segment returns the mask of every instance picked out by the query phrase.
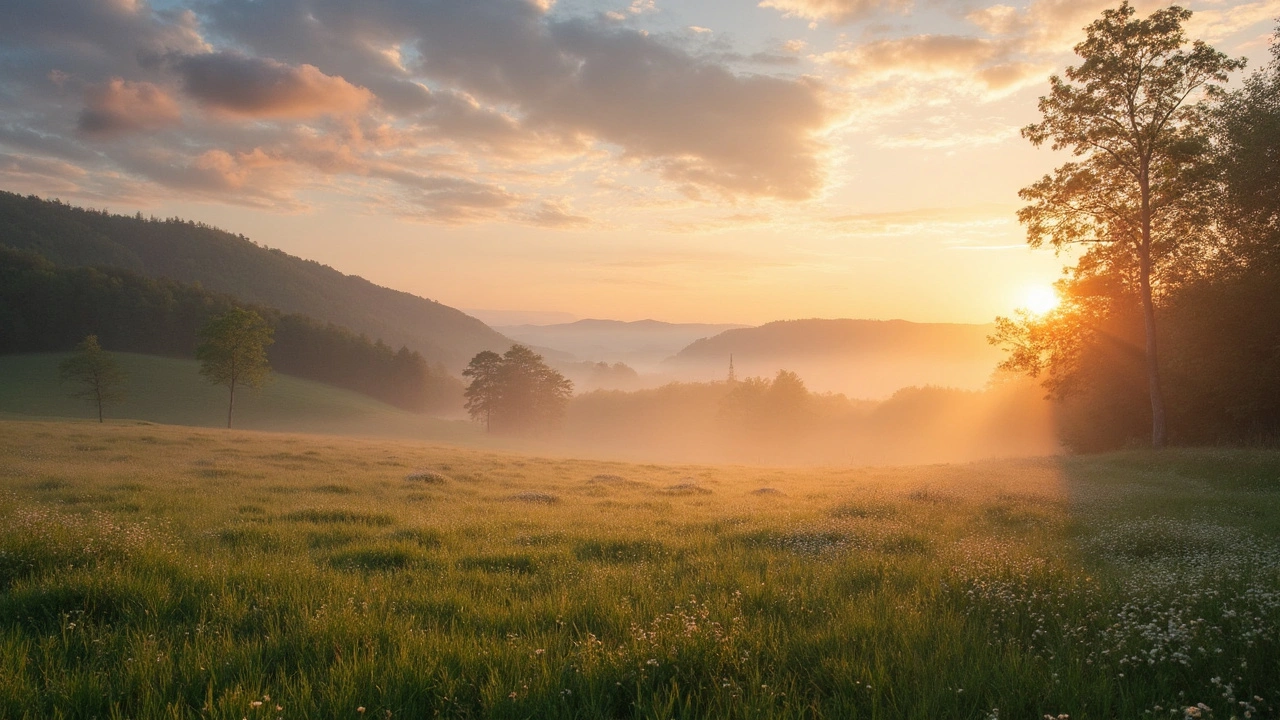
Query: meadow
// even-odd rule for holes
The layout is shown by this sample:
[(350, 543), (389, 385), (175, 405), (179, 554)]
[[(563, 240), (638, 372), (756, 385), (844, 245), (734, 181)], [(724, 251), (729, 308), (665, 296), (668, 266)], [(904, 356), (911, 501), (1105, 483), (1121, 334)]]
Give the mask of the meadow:
[(627, 464), (541, 457), (394, 440), (355, 439), (120, 423), (0, 421), (0, 718), (655, 718), (1266, 718), (1280, 714), (1280, 453), (1257, 450), (1186, 450), (894, 468), (785, 469)]
[[(237, 392), (234, 423), (237, 428), (310, 433), (416, 438), (431, 437), (443, 442), (481, 444), (487, 441), (473, 424), (459, 420), (448, 420), (398, 409), (359, 393), (283, 374), (273, 374), (263, 388)], [(217, 428), (226, 426), (228, 389), (210, 384), (200, 374), (198, 361), (129, 353), (111, 353), (127, 374), (124, 401), (107, 406), (107, 417), (138, 419), (157, 423)], [(17, 417), (23, 416), (97, 418), (94, 406), (69, 394), (76, 386), (59, 381), (58, 367), (71, 353), (31, 353), (0, 356), (0, 416)]]

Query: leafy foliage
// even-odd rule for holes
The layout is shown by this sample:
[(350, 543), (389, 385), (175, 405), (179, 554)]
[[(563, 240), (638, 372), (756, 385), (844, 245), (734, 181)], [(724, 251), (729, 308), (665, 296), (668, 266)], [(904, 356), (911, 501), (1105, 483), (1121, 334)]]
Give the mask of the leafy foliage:
[(270, 369), (265, 350), (273, 341), (271, 328), (255, 311), (235, 308), (210, 320), (200, 332), (202, 341), (195, 351), (201, 366), (200, 371), (212, 384), (229, 386), (229, 398), (227, 428), (232, 427), (232, 415), (237, 386), (260, 387), (269, 377)]
[(521, 345), (514, 345), (502, 356), (487, 351), (477, 354), (462, 374), (471, 380), (465, 392), (467, 410), (473, 419), (485, 422), (486, 428), (507, 432), (541, 432), (558, 423), (572, 394), (572, 383), (546, 364), (540, 355)]

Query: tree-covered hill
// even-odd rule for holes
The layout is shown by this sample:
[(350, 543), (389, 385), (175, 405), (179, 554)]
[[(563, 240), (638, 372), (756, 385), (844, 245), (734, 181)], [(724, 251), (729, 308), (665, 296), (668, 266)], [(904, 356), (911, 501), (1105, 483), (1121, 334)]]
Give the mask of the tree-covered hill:
[(0, 245), (35, 252), (62, 267), (97, 266), (120, 268), (150, 277), (200, 284), (204, 288), (291, 313), (298, 313), (422, 353), (431, 363), (440, 362), (456, 373), (480, 350), (504, 350), (512, 343), (480, 321), (444, 304), (376, 285), (358, 276), (346, 275), (330, 267), (258, 245), (247, 238), (203, 224), (174, 218), (160, 220), (74, 207), (58, 201), (0, 192)]
[[(150, 278), (114, 268), (58, 267), (37, 254), (0, 247), (0, 354), (67, 351), (88, 334), (98, 335), (106, 349), (179, 358), (193, 358), (198, 340), (197, 332), (210, 318), (242, 304), (237, 298), (169, 280)], [(421, 354), (402, 346), (400, 350), (332, 324), (262, 306), (249, 306), (273, 324), (276, 338), (268, 353), (272, 366), (280, 372), (352, 390), (412, 411), (449, 411), (460, 405), (461, 383), (441, 366), (430, 367)]]

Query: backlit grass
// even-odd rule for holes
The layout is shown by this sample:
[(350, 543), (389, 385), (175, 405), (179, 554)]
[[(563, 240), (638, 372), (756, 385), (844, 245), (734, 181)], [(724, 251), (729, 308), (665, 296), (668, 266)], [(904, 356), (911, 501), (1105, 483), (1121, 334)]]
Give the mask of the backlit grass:
[(646, 718), (1009, 718), (1276, 717), (1280, 679), (1280, 455), (1260, 451), (1182, 452), (908, 468), (797, 470), (639, 465), (505, 455), (409, 443), (148, 426), (2, 422), (0, 426), (0, 717), (259, 718), (347, 717)]

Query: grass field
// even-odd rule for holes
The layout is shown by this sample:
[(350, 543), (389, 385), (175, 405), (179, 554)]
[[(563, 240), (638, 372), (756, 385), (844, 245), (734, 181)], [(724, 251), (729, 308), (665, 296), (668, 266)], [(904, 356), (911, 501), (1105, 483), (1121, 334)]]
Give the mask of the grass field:
[[(404, 411), (357, 393), (276, 373), (261, 390), (238, 391), (234, 422), (237, 428), (316, 433), (425, 438), (453, 442), (483, 442), (482, 433), (470, 422), (441, 420)], [(107, 418), (124, 418), (167, 424), (212, 427), (225, 427), (228, 395), (226, 387), (210, 385), (200, 374), (197, 361), (124, 353), (112, 353), (129, 374), (124, 402), (107, 408)], [(0, 355), (0, 414), (96, 419), (96, 409), (87, 402), (70, 397), (69, 391), (75, 388), (59, 382), (58, 364), (70, 354), (45, 353), (18, 355)]]
[(97, 423), (0, 422), (0, 718), (1006, 718), (1275, 718), (1280, 707), (1280, 454), (1256, 451), (1181, 451), (905, 468), (796, 470), (618, 464), (498, 454), (406, 442)]

